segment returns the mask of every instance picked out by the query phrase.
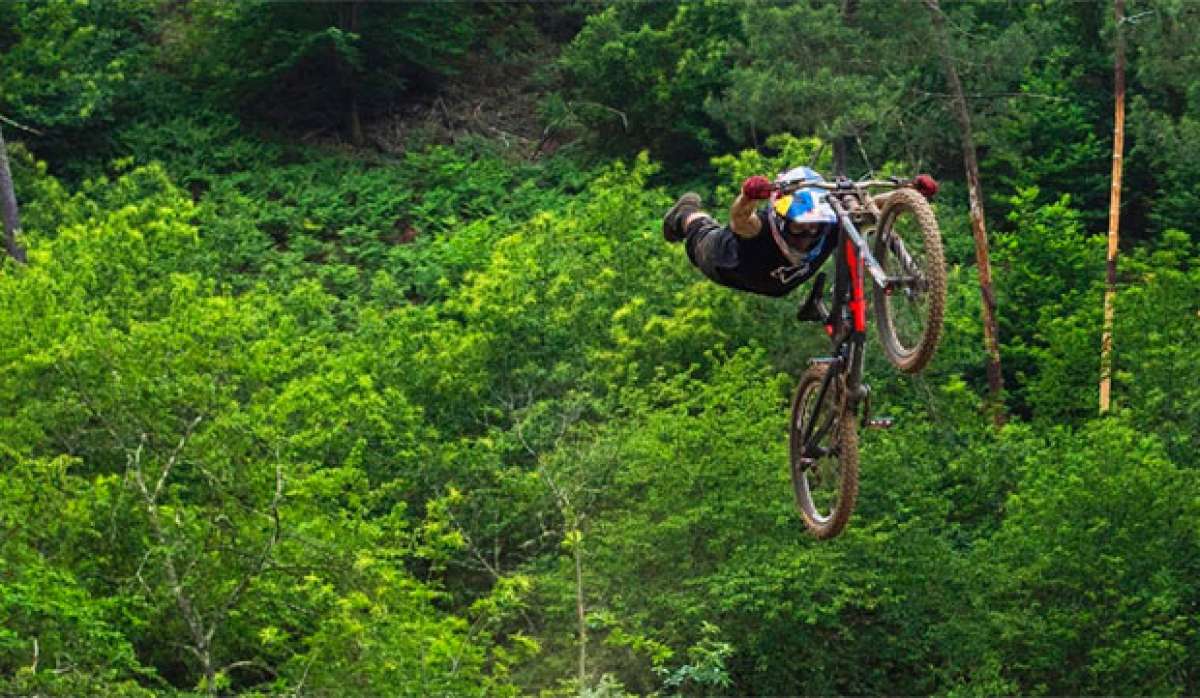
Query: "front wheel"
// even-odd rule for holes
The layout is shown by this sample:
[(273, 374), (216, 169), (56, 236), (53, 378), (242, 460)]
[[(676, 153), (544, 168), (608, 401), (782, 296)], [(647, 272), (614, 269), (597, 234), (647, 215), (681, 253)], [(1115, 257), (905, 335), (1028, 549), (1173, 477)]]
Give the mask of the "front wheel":
[(927, 200), (914, 189), (902, 188), (886, 194), (871, 251), (888, 276), (899, 281), (889, 292), (877, 285), (874, 289), (874, 307), (883, 351), (890, 362), (903, 373), (919, 373), (929, 362), (935, 353), (941, 333), (946, 290), (946, 280), (942, 242), (937, 221)]
[(858, 446), (855, 417), (847, 404), (847, 393), (842, 375), (827, 364), (811, 366), (802, 376), (792, 401), (789, 444), (791, 474), (796, 505), (809, 532), (818, 539), (834, 538), (843, 530), (855, 505), (858, 489)]

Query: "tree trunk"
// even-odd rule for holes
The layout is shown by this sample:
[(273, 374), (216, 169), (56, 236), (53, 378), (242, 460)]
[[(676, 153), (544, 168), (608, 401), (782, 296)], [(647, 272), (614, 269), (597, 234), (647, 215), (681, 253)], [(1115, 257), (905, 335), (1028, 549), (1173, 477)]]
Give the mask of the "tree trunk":
[[(352, 143), (357, 146), (362, 146), (365, 140), (360, 115), (359, 104), (357, 98), (357, 82), (353, 66), (349, 65), (339, 56), (339, 71), (347, 99), (347, 125), (349, 129)], [(357, 0), (353, 0), (347, 4), (339, 6), (339, 28), (350, 33), (358, 34), (359, 29), (359, 13), (361, 3)]]
[(13, 259), (22, 264), (27, 262), (26, 252), (17, 239), (20, 227), (19, 211), (5, 143), (2, 132), (0, 130), (0, 217), (3, 221), (4, 245), (7, 252)]
[(579, 535), (573, 547), (576, 582), (576, 604), (579, 640), (578, 659), (578, 673), (579, 689), (582, 694), (586, 683), (586, 655), (587, 639), (586, 612), (584, 600), (582, 566), (582, 538), (581, 531), (575, 529)]
[(833, 173), (835, 177), (839, 177), (846, 176), (847, 164), (847, 136), (836, 136), (833, 140)]
[[(833, 138), (833, 172), (835, 177), (847, 177), (849, 135), (838, 135)], [(849, 28), (853, 25), (858, 9), (858, 0), (842, 0), (841, 7), (842, 23)]]
[(853, 22), (856, 16), (859, 4), (859, 0), (842, 0), (842, 5), (841, 9), (843, 20), (847, 25)]
[(1112, 166), (1106, 271), (1106, 281), (1100, 363), (1099, 411), (1102, 415), (1110, 410), (1110, 402), (1112, 365), (1112, 336), (1115, 308), (1116, 281), (1123, 159), (1125, 103), (1125, 50), (1122, 28), (1124, 17), (1124, 0), (1114, 0), (1114, 13), (1116, 39), (1114, 73), (1114, 99), (1115, 103)]
[(351, 135), (351, 141), (356, 146), (363, 146), (365, 139), (360, 118), (358, 102), (356, 95), (352, 92), (350, 98), (350, 105), (349, 120)]
[(970, 210), (982, 302), (982, 314), (985, 346), (988, 356), (987, 374), (992, 413), (997, 426), (1004, 422), (1002, 396), (1003, 386), (995, 309), (995, 298), (992, 286), (987, 235), (979, 173), (969, 111), (961, 81), (950, 48), (945, 26), (945, 18), (937, 0), (925, 0), (932, 16), (937, 44), (952, 99), (953, 109), (959, 126), (970, 201)]

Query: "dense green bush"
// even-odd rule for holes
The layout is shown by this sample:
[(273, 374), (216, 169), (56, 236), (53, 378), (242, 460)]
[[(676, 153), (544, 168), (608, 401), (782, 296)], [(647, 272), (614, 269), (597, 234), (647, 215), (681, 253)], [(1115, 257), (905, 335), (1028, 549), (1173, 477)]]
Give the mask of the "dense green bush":
[(38, 128), (49, 129), (60, 127), (75, 129), (86, 124), (103, 123), (113, 118), (113, 111), (122, 98), (128, 96), (129, 84), (145, 67), (150, 51), (147, 39), (153, 27), (154, 1), (112, 3), (27, 2), (20, 0), (6, 4), (0, 10), (0, 68), (6, 78), (0, 85), (0, 106), (8, 115)]
[(0, 7), (0, 114), (36, 130), (40, 155), (61, 162), (89, 151), (106, 149), (107, 129), (120, 117), (129, 114), (155, 53), (150, 41), (156, 30), (156, 0), (83, 3), (61, 1), (15, 0)]
[(705, 98), (720, 92), (728, 83), (727, 69), (730, 44), (740, 35), (741, 21), (735, 6), (709, 1), (696, 3), (670, 4), (627, 2), (615, 4), (588, 18), (582, 30), (563, 53), (559, 63), (566, 76), (568, 107), (578, 118), (621, 146), (650, 147), (659, 156), (674, 160), (694, 158), (696, 153), (714, 154), (725, 141), (716, 123), (705, 113)]
[(118, 132), (122, 150), (137, 161), (159, 161), (198, 203), (197, 215), (213, 275), (238, 285), (254, 278), (268, 282), (317, 276), (331, 289), (344, 294), (368, 289), (376, 272), (387, 271), (398, 291), (416, 301), (443, 298), (465, 271), (485, 261), (493, 241), (539, 210), (557, 208), (565, 202), (565, 193), (581, 190), (589, 172), (566, 157), (552, 157), (537, 163), (515, 161), (500, 148), (481, 140), (469, 140), (454, 147), (433, 145), (396, 156), (359, 156), (329, 148), (307, 147), (280, 140), (262, 140), (248, 136), (235, 117), (206, 109), (195, 115), (134, 123)]
[[(4, 539), (3, 557), (16, 564), (38, 549), (44, 561), (25, 576), (5, 577), (6, 605), (23, 623), (10, 628), (4, 644), (8, 671), (38, 637), (53, 658), (66, 657), (76, 632), (93, 639), (77, 671), (47, 685), (23, 674), (13, 676), (12, 689), (123, 691), (127, 680), (159, 677), (180, 689), (243, 689), (277, 677), (298, 682), (318, 655), (324, 664), (311, 680), (322, 684), (325, 669), (338, 666), (326, 644), (383, 643), (378, 661), (360, 669), (360, 694), (414, 673), (399, 667), (424, 666), (423, 678), (406, 690), (421, 692), (478, 687), (488, 645), (433, 605), (436, 583), (413, 579), (405, 563), (450, 543), (413, 530), (400, 485), (431, 453), (432, 432), (398, 385), (375, 380), (357, 364), (375, 353), (339, 334), (331, 297), (309, 281), (277, 294), (261, 286), (239, 294), (222, 293), (205, 273), (206, 251), (193, 221), (196, 207), (155, 168), (138, 170), (70, 197), (45, 182), (46, 198), (33, 207), (29, 268), (7, 270), (0, 282), (0, 308), (21, 322), (4, 325), (1, 393), (7, 406), (0, 441), (10, 505), (5, 514), (25, 523)], [(48, 606), (30, 590), (60, 577), (62, 595), (96, 599), (82, 614), (68, 605)], [(39, 491), (58, 479), (78, 493), (66, 508), (43, 509)], [(383, 613), (395, 623), (366, 630), (349, 621), (356, 613)], [(424, 627), (406, 651), (385, 639)], [(53, 510), (71, 514), (46, 527), (35, 523)], [(41, 230), (42, 221), (61, 221), (56, 230)], [(193, 648), (182, 659), (175, 646)], [(434, 661), (430, 647), (446, 655)]]

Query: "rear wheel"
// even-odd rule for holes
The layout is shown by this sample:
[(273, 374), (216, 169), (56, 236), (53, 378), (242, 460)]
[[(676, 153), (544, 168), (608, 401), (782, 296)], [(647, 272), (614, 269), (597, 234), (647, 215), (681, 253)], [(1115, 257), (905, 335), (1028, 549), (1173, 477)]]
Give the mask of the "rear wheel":
[(832, 369), (827, 365), (814, 365), (804, 373), (796, 390), (792, 404), (789, 445), (791, 474), (796, 505), (809, 532), (819, 539), (833, 538), (843, 530), (855, 505), (858, 489), (858, 450), (855, 418), (847, 406), (844, 380), (840, 374), (829, 375)]
[(890, 293), (877, 286), (874, 290), (874, 307), (882, 348), (889, 361), (900, 370), (907, 373), (917, 373), (927, 365), (935, 353), (941, 333), (946, 288), (943, 246), (937, 221), (927, 200), (914, 189), (900, 188), (886, 195), (873, 243), (873, 254), (889, 277), (903, 279)]

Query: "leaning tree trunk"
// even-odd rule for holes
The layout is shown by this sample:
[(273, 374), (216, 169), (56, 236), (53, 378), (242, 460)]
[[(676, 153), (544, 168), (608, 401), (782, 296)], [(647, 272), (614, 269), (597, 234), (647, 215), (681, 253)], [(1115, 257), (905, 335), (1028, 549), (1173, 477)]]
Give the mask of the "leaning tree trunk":
[(1108, 243), (1106, 267), (1106, 281), (1100, 363), (1099, 410), (1102, 415), (1110, 409), (1112, 362), (1112, 333), (1115, 313), (1116, 271), (1118, 248), (1123, 155), (1125, 104), (1125, 50), (1122, 28), (1124, 17), (1124, 0), (1114, 0), (1114, 12), (1116, 39), (1114, 73), (1114, 98), (1115, 102), (1110, 207), (1108, 226)]
[[(356, 146), (361, 146), (365, 141), (359, 109), (357, 76), (354, 68), (338, 54), (335, 58), (339, 68), (339, 74), (347, 101), (346, 110), (347, 124), (349, 129), (352, 143)], [(339, 28), (353, 34), (357, 34), (359, 30), (359, 16), (361, 4), (360, 0), (353, 0), (338, 6), (338, 20)]]
[(944, 15), (937, 0), (926, 0), (926, 4), (931, 13), (939, 52), (950, 90), (954, 112), (959, 126), (970, 201), (970, 214), (974, 238), (982, 304), (982, 315), (985, 346), (988, 356), (987, 373), (991, 406), (996, 424), (1002, 424), (1004, 420), (1002, 397), (1003, 386), (995, 309), (995, 298), (992, 286), (987, 235), (978, 165), (969, 112), (962, 84), (952, 55), (946, 32)]
[(7, 252), (12, 258), (23, 264), (27, 262), (26, 252), (16, 239), (20, 228), (19, 211), (5, 143), (2, 132), (0, 130), (0, 217), (3, 221), (4, 245)]

